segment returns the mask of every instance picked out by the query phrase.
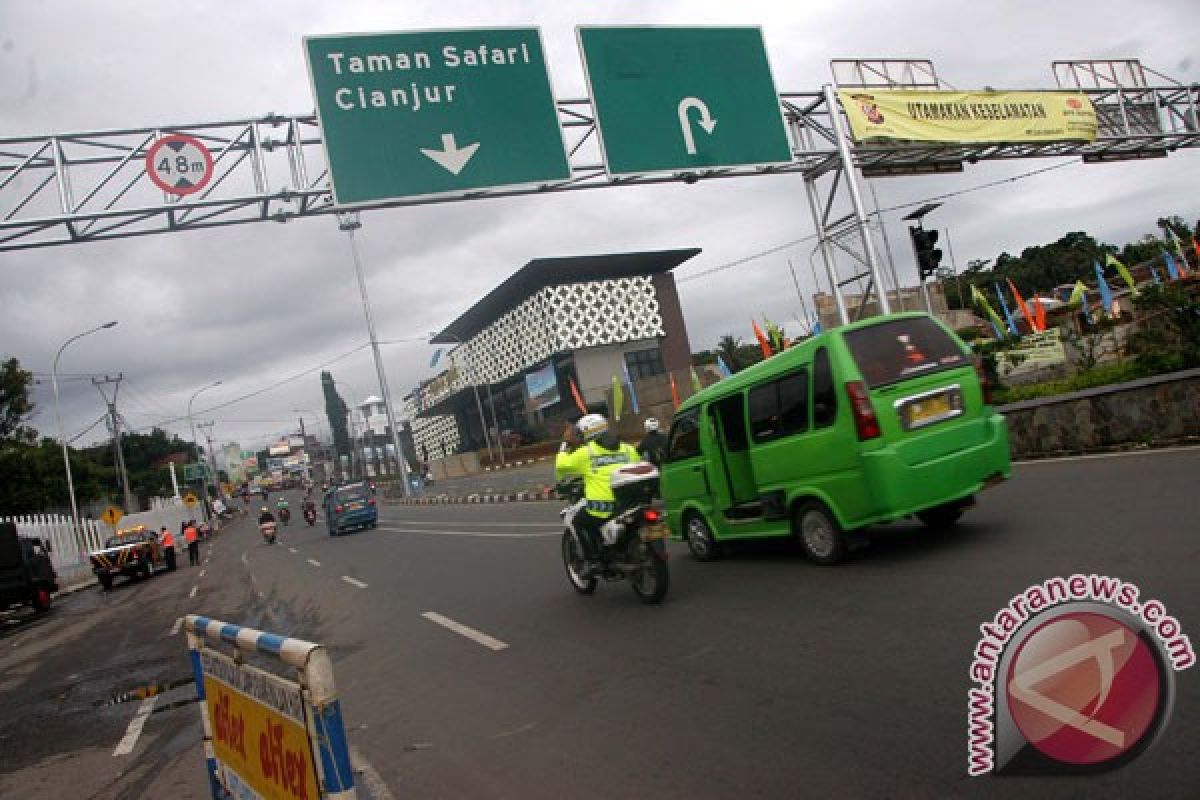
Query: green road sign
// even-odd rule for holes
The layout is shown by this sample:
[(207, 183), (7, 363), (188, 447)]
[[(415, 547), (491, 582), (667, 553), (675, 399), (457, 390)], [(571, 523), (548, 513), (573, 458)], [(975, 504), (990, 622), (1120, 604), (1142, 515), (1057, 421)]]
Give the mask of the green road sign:
[(685, 171), (714, 167), (790, 163), (792, 155), (760, 28), (591, 27), (581, 26), (577, 30), (607, 167), (610, 174), (619, 175)]
[(203, 480), (207, 478), (209, 474), (209, 469), (207, 463), (193, 463), (184, 465), (184, 480), (188, 482), (192, 481)]
[(434, 31), (305, 37), (304, 42), (336, 204), (348, 206), (387, 199), (460, 192), (465, 190), (561, 181), (570, 175), (538, 28)]

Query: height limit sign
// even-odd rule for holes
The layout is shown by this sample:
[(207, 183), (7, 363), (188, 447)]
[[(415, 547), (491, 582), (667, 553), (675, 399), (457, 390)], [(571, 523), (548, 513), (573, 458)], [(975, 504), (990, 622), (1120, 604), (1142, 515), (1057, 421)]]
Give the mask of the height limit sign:
[(153, 182), (166, 193), (182, 196), (192, 194), (204, 188), (213, 177), (214, 165), (211, 153), (199, 139), (185, 134), (173, 134), (158, 140), (149, 150), (146, 157), (146, 171)]

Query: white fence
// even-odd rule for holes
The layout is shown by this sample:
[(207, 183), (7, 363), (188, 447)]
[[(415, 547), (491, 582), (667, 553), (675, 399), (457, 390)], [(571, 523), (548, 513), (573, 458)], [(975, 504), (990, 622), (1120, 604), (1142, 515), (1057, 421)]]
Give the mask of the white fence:
[[(114, 533), (114, 528), (99, 520), (89, 519), (80, 520), (79, 536), (73, 534), (71, 517), (61, 515), (30, 515), (17, 517), (0, 517), (0, 521), (15, 522), (19, 536), (46, 539), (51, 543), (51, 559), (59, 578), (60, 588), (86, 579), (92, 574), (87, 554), (102, 547), (105, 539)], [(198, 515), (190, 511), (176, 498), (152, 498), (152, 510), (123, 516), (117, 528), (125, 528), (141, 525), (156, 531), (165, 526), (178, 533), (182, 521)]]

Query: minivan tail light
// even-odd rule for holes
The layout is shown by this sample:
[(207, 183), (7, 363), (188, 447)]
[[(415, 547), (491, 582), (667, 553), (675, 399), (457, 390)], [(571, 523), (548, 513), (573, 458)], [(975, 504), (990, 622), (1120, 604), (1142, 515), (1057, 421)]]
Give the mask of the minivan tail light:
[(338, 513), (342, 513), (344, 510), (344, 506), (343, 506), (339, 504), (335, 506), (335, 512)]
[(866, 389), (863, 383), (858, 381), (845, 383), (845, 388), (850, 401), (859, 440), (863, 441), (880, 437), (881, 431), (877, 417), (872, 406)]
[(367, 500), (369, 506), (373, 506), (376, 505), (376, 501), (373, 497)]

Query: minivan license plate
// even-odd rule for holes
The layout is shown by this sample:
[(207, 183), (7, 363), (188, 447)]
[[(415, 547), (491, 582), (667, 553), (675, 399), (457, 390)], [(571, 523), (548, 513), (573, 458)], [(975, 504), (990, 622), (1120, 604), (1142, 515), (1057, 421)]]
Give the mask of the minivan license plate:
[(649, 541), (668, 538), (668, 530), (665, 524), (660, 522), (647, 524), (642, 530), (641, 537), (643, 541)]
[(961, 410), (955, 402), (951, 392), (942, 392), (925, 396), (908, 402), (903, 406), (903, 417), (904, 427), (909, 430), (931, 424), (959, 414)]

